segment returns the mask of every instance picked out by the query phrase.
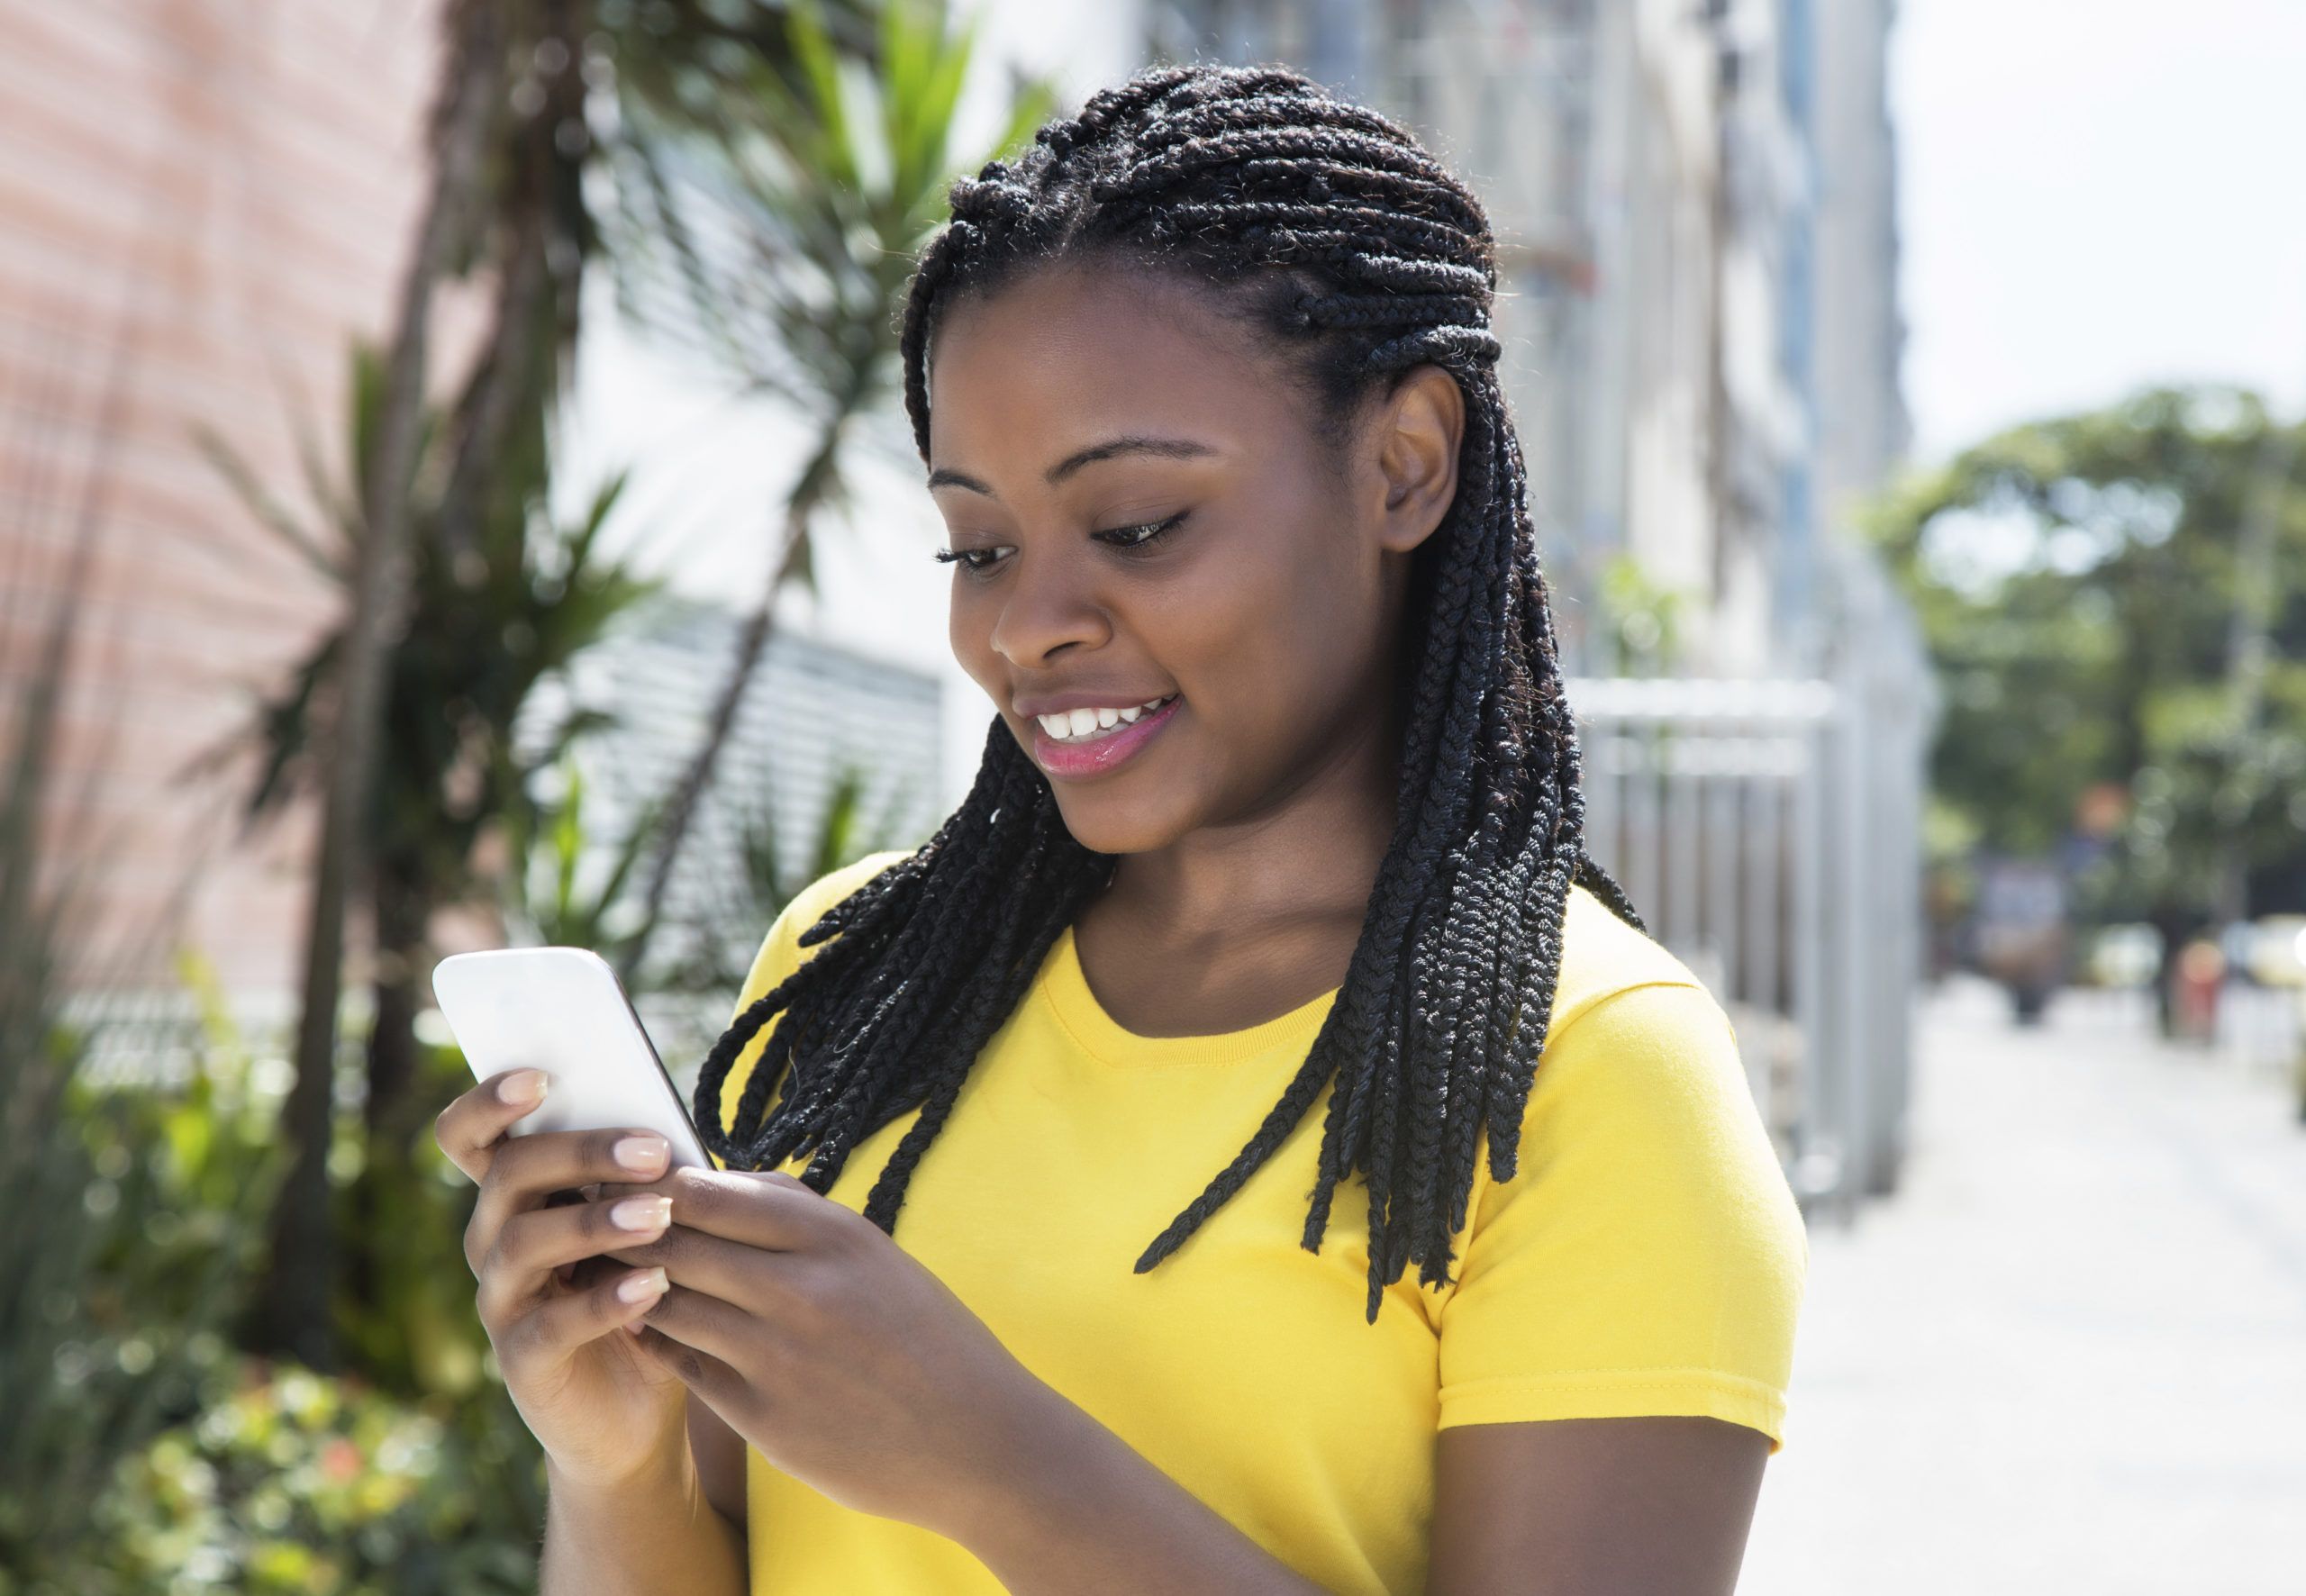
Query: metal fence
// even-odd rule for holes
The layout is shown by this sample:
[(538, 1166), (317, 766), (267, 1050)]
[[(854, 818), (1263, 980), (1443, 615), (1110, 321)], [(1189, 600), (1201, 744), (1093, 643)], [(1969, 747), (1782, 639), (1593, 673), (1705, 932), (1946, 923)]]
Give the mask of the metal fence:
[(1590, 850), (1621, 884), (1652, 932), (1708, 984), (1730, 1014), (1756, 1099), (1802, 1207), (1847, 1223), (1861, 1198), (1893, 1191), (1904, 1156), (1914, 996), (1922, 975), (1920, 825), (1936, 697), (1904, 609), (1869, 567), (1855, 563), (1834, 573), (1832, 621), (1817, 676), (1797, 679), (1572, 678), (1566, 692), (1580, 722)]

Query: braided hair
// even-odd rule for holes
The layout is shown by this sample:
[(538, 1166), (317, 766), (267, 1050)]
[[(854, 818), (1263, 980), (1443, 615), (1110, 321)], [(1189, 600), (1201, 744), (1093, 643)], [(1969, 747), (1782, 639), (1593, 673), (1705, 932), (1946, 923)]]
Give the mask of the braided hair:
[[(1181, 273), (1203, 284), (1312, 397), (1316, 436), (1334, 448), (1357, 404), (1424, 362), (1448, 369), (1467, 400), (1458, 489), (1439, 527), (1413, 552), (1400, 680), (1410, 697), (1400, 760), (1397, 815), (1347, 975), (1302, 1066), (1247, 1146), (1140, 1255), (1139, 1274), (1168, 1256), (1261, 1166), (1333, 1080), (1302, 1246), (1318, 1252), (1336, 1183), (1362, 1170), (1369, 1196), (1368, 1321), (1410, 1259), (1426, 1284), (1447, 1284), (1484, 1126), (1493, 1179), (1513, 1176), (1520, 1126), (1552, 1007), (1566, 899), (1575, 880), (1640, 929), (1622, 891), (1584, 854), (1578, 754), (1527, 511), (1523, 459), (1494, 367), (1501, 346), (1487, 324), (1496, 277), (1491, 230), (1476, 199), (1393, 120), (1336, 98), (1290, 68), (1194, 64), (1148, 68), (1039, 131), (1030, 148), (949, 185), (951, 217), (923, 249), (903, 314), (903, 395), (920, 454), (929, 460), (928, 349), (939, 304), (1061, 259)], [(707, 1145), (729, 1167), (766, 1169), (812, 1148), (803, 1183), (824, 1193), (862, 1138), (921, 1108), (869, 1193), (863, 1214), (891, 1232), (913, 1169), (944, 1123), (980, 1049), (1006, 1021), (1065, 928), (1111, 879), (1120, 857), (1088, 850), (1066, 830), (1049, 784), (996, 714), (970, 794), (920, 850), (885, 868), (799, 933), (803, 948), (831, 942), (738, 1015), (710, 1052), (695, 1091), (695, 1119)], [(728, 1073), (749, 1041), (782, 1012), (724, 1131), (719, 1107)]]

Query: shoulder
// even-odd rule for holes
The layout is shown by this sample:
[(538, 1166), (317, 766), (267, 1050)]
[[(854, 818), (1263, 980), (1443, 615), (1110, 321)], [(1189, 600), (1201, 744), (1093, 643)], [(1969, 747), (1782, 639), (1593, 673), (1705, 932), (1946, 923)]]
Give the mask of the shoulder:
[(1683, 960), (1653, 937), (1620, 918), (1606, 903), (1581, 886), (1574, 887), (1565, 911), (1559, 972), (1522, 1139), (1542, 1138), (1547, 1122), (1556, 1117), (1581, 1120), (1611, 1115), (1647, 1136), (1717, 1137), (1725, 1123), (1735, 1122), (1748, 1151), (1761, 1151), (1759, 1119), (1730, 1017), (1714, 994)]
[(1557, 997), (1515, 1140), (1517, 1172), (1503, 1182), (1483, 1182), (1476, 1206), (1485, 1220), (1540, 1200), (1548, 1219), (1622, 1255), (1628, 1247), (1672, 1265), (1658, 1276), (1701, 1280), (1745, 1270), (1737, 1289), (1759, 1293), (1743, 1310), (1747, 1317), (1782, 1324), (1798, 1300), (1807, 1234), (1755, 1091), (1733, 1024), (1720, 1002), (1679, 957), (1580, 888), (1567, 907)]
[(1477, 1158), (1460, 1277), (1442, 1311), (1442, 1426), (1540, 1419), (1671, 1414), (1711, 1415), (1763, 1429), (1777, 1450), (1808, 1259), (1807, 1231), (1748, 1080), (1734, 1030), (1721, 1004), (1681, 959), (1579, 887), (1566, 906), (1557, 1002), (1515, 1136), (1513, 1170), (1499, 1179)]
[(911, 849), (876, 851), (818, 877), (794, 893), (771, 923), (755, 957), (737, 1007), (740, 1012), (784, 978), (824, 944), (803, 949), (798, 938), (831, 909), (890, 866), (913, 856)]
[(1630, 925), (1584, 885), (1573, 885), (1565, 907), (1558, 967), (1549, 1021), (1549, 1034), (1562, 1030), (1602, 1001), (1628, 989), (1657, 984), (1706, 989), (1686, 964), (1649, 934)]

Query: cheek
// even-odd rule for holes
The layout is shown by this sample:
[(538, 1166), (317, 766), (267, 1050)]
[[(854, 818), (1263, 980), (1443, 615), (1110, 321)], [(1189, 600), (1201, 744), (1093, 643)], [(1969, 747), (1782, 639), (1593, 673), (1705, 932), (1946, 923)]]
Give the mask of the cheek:
[(996, 613), (983, 594), (965, 585), (967, 578), (956, 577), (949, 603), (949, 644), (957, 663), (998, 703), (1006, 688), (998, 660), (989, 642)]
[(1352, 674), (1348, 662), (1363, 645), (1367, 603), (1352, 594), (1352, 575), (1304, 543), (1281, 540), (1266, 550), (1207, 564), (1160, 594), (1158, 618), (1148, 617), (1147, 635), (1189, 698), (1212, 721), (1246, 734), (1270, 737)]

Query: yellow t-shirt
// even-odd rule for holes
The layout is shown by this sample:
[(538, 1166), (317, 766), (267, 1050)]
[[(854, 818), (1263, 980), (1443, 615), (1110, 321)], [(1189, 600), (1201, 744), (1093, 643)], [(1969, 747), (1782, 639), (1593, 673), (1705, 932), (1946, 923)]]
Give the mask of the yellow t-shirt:
[[(1024, 1364), (1280, 1560), (1330, 1592), (1415, 1592), (1423, 1588), (1434, 1497), (1434, 1434), (1451, 1425), (1586, 1417), (1706, 1414), (1763, 1431), (1777, 1452), (1809, 1249), (1804, 1226), (1750, 1093), (1727, 1015), (1682, 962), (1578, 886), (1567, 905), (1552, 1022), (1526, 1109), (1516, 1177), (1498, 1184), (1478, 1161), (1448, 1287), (1423, 1287), (1411, 1265), (1366, 1320), (1367, 1195), (1358, 1176), (1339, 1185), (1320, 1253), (1301, 1247), (1329, 1089), (1241, 1189), (1155, 1269), (1133, 1273), (1139, 1255), (1253, 1136), (1316, 1038), (1335, 991), (1258, 1026), (1221, 1035), (1150, 1038), (1125, 1030), (1103, 1011), (1084, 977), (1069, 928), (969, 1074), (949, 1120), (913, 1173), (894, 1238), (949, 1286)], [(991, 1593), (1003, 1589), (976, 1556), (942, 1535), (836, 1504), (749, 1451), (750, 1587), (758, 1593)], [(739, 1012), (817, 951), (796, 939), (826, 909), (904, 854), (885, 851), (821, 878), (790, 904), (769, 930), (739, 1001)], [(828, 1195), (858, 1211), (918, 1109), (859, 1143)], [(767, 1032), (737, 1060), (722, 1100), (725, 1126)]]

